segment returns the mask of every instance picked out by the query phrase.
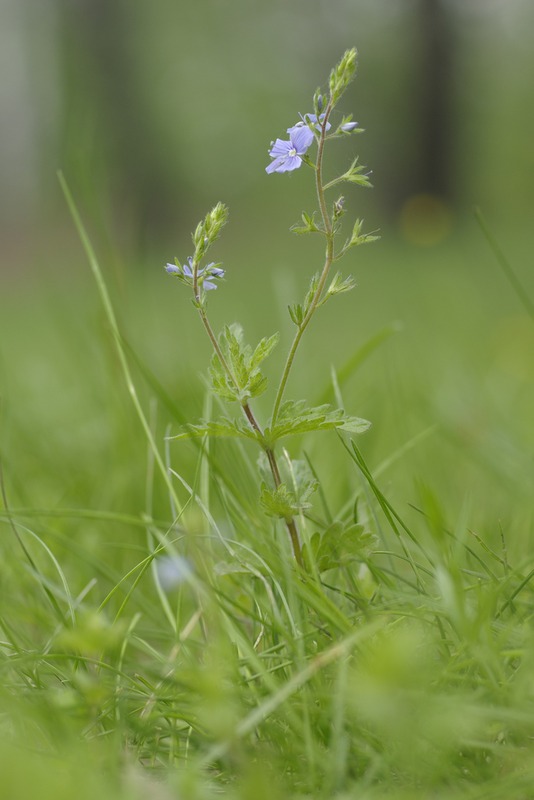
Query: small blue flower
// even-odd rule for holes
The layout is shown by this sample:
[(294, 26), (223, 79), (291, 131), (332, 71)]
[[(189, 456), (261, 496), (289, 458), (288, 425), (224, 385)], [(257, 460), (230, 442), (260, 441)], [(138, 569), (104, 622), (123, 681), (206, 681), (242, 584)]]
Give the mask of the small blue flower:
[[(197, 270), (197, 276), (199, 283), (206, 291), (216, 289), (217, 285), (210, 279), (215, 278), (223, 278), (225, 274), (225, 270), (219, 267), (213, 262)], [(188, 257), (186, 261), (181, 267), (173, 264), (167, 263), (165, 269), (168, 274), (175, 275), (179, 277), (189, 285), (193, 285), (193, 261), (192, 257)]]
[[(223, 278), (226, 272), (221, 268), (215, 266), (214, 261), (204, 268), (201, 272), (206, 276), (210, 278)], [(205, 290), (217, 289), (217, 285), (210, 280), (206, 280), (204, 276), (203, 279), (202, 285)]]
[[(321, 130), (323, 121), (325, 117), (324, 112), (318, 117), (314, 114), (307, 114), (301, 115), (302, 120), (307, 123), (311, 123), (315, 125), (316, 129), (319, 131)], [(324, 129), (327, 131), (331, 129), (331, 125), (328, 121)]]
[(303, 121), (300, 121), (293, 126), (287, 129), (287, 131), (290, 135), (290, 138), (294, 134), (298, 133), (300, 138), (299, 140), (302, 146), (305, 146), (306, 151), (313, 142), (315, 137), (313, 132), (307, 124)]
[[(291, 127), (287, 129), (288, 133), (298, 129), (307, 128), (310, 135), (310, 145), (313, 140), (313, 132), (309, 126), (312, 125), (320, 133), (322, 129), (322, 123), (326, 114), (322, 114), (318, 117), (314, 114), (300, 114), (301, 120)], [(331, 124), (328, 121), (325, 128), (326, 132), (331, 129)]]
[(358, 123), (356, 122), (348, 122), (340, 126), (340, 130), (347, 133), (351, 133), (358, 125)]
[(313, 134), (305, 124), (296, 126), (288, 130), (290, 136), (289, 140), (276, 139), (269, 154), (273, 160), (270, 165), (266, 168), (266, 173), (291, 171), (300, 167), (302, 163), (302, 157), (306, 152), (313, 140)]
[[(301, 138), (301, 141), (305, 143), (306, 148), (310, 146), (315, 138), (311, 125), (320, 133), (322, 129), (322, 121), (324, 120), (325, 114), (321, 114), (319, 118), (314, 114), (300, 114), (301, 120), (294, 125), (287, 129), (287, 131), (290, 135), (298, 131)], [(325, 129), (327, 131), (331, 128), (331, 124), (327, 122)]]

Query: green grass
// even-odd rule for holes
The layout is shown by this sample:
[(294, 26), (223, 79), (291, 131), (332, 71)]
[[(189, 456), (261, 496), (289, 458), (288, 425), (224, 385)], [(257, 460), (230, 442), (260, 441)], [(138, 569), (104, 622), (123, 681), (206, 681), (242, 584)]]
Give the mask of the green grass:
[[(315, 319), (289, 387), (289, 396), (342, 401), (349, 412), (371, 419), (374, 427), (356, 442), (327, 433), (301, 439), (291, 450), (306, 455), (322, 486), (307, 519), (300, 520), (305, 542), (320, 532), (326, 562), (336, 548), (340, 566), (322, 572), (321, 550), (304, 578), (294, 567), (285, 529), (259, 510), (254, 447), (221, 440), (204, 443), (167, 441), (181, 422), (211, 413), (217, 401), (207, 396), (201, 376), (210, 353), (189, 301), (155, 269), (100, 284), (100, 299), (80, 256), (77, 273), (54, 286), (14, 287), (2, 298), (2, 451), (0, 667), (1, 671), (0, 763), (3, 796), (53, 798), (270, 798), (359, 798), (527, 799), (533, 796), (534, 774), (532, 444), (534, 326), (499, 272), (482, 238), (473, 236), (424, 252), (399, 243), (380, 244), (361, 255), (358, 290)], [(217, 321), (240, 319), (253, 339), (280, 329), (287, 341), (285, 306), (307, 283), (304, 260), (293, 273), (270, 269), (267, 252), (253, 282), (239, 265), (210, 303)], [(170, 589), (159, 580), (158, 560), (180, 553), (195, 567), (189, 579)], [(239, 263), (248, 264), (254, 243), (242, 243)], [(119, 323), (100, 304), (109, 291)]]

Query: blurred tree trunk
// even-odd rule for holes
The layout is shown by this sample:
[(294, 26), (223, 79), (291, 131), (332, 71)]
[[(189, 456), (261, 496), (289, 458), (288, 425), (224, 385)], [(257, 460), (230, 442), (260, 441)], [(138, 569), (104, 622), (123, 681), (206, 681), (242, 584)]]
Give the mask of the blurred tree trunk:
[(455, 57), (455, 33), (452, 4), (447, 0), (419, 0), (417, 11), (418, 36), (420, 43), (420, 61), (417, 78), (419, 82), (416, 128), (419, 138), (415, 168), (412, 173), (412, 193), (428, 193), (446, 200), (452, 199), (454, 187), (454, 134), (453, 104), (455, 85), (454, 65)]
[[(65, 126), (71, 139), (67, 146), (71, 151), (85, 148), (87, 154), (100, 168), (100, 178), (106, 182), (106, 190), (111, 192), (114, 208), (121, 208), (126, 228), (133, 227), (139, 239), (150, 230), (152, 235), (166, 229), (176, 214), (174, 194), (170, 185), (163, 155), (149, 114), (143, 106), (143, 93), (139, 84), (139, 70), (133, 50), (135, 39), (128, 3), (117, 0), (58, 0), (61, 13), (64, 62), (63, 74), (67, 74)], [(92, 180), (99, 181), (98, 167)], [(80, 117), (93, 132), (87, 132)]]

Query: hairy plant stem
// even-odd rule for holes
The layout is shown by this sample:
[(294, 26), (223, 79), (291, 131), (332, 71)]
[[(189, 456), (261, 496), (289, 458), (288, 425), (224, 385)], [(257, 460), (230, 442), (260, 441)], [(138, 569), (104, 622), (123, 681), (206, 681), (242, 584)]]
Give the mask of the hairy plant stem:
[[(193, 287), (195, 299), (201, 320), (218, 358), (225, 371), (236, 388), (238, 388), (238, 384), (230, 366), (225, 358), (202, 303), (198, 282), (198, 268), (195, 263), (193, 271)], [(268, 460), (275, 487), (278, 488), (282, 482), (275, 454), (273, 448), (266, 445), (263, 432), (252, 410), (248, 401), (240, 404), (242, 409), (251, 427), (257, 435), (259, 443), (266, 455)], [(284, 521), (288, 531), (295, 560), (300, 567), (304, 568), (304, 564), (301, 545), (296, 524), (293, 517), (286, 517)]]
[(315, 169), (315, 175), (316, 191), (326, 239), (326, 247), (325, 260), (316, 291), (309, 306), (308, 310), (299, 326), (289, 351), (281, 378), (274, 404), (271, 422), (271, 428), (276, 423), (288, 379), (301, 339), (315, 312), (320, 301), (334, 257), (334, 234), (331, 221), (327, 209), (325, 195), (325, 190), (322, 180), (323, 157), (328, 119), (333, 107), (331, 98), (325, 111), (318, 144), (317, 161)]

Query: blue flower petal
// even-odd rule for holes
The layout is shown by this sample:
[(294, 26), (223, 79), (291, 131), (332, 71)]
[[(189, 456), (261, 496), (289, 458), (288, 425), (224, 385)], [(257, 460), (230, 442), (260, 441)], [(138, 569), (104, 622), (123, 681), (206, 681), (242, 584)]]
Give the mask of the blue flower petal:
[(292, 146), (291, 141), (283, 140), (277, 138), (275, 142), (272, 145), (272, 149), (268, 152), (271, 157), (283, 156), (288, 153)]
[(192, 262), (192, 258), (188, 256), (187, 262), (183, 265), (182, 269), (184, 276), (186, 276), (192, 278), (193, 276)]
[(297, 155), (287, 157), (284, 161), (277, 169), (276, 171), (281, 173), (282, 172), (292, 171), (300, 167), (302, 163), (302, 159)]
[(286, 159), (286, 155), (280, 156), (274, 159), (266, 168), (266, 172), (269, 173), (284, 171), (284, 170), (280, 168), (284, 163)]
[[(326, 114), (322, 113), (324, 114), (320, 114), (319, 118), (314, 114), (307, 114), (303, 115), (303, 119), (306, 121), (308, 120), (320, 131), (322, 127), (322, 123)], [(325, 128), (326, 131), (330, 130), (331, 125), (328, 121)]]
[(295, 147), (296, 150), (302, 154), (307, 150), (314, 140), (314, 133), (305, 123), (301, 122), (288, 129), (291, 141)]
[(180, 268), (173, 264), (167, 263), (165, 267), (166, 272), (169, 274), (181, 274)]
[(293, 129), (290, 135), (291, 144), (299, 155), (304, 155), (314, 139), (314, 134), (306, 125), (301, 127), (297, 127)]

